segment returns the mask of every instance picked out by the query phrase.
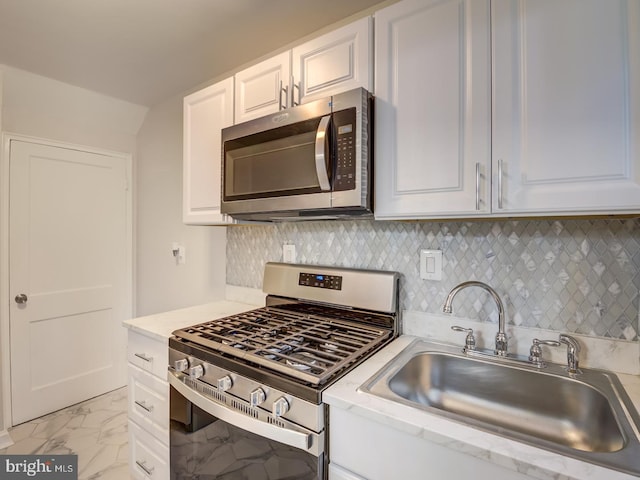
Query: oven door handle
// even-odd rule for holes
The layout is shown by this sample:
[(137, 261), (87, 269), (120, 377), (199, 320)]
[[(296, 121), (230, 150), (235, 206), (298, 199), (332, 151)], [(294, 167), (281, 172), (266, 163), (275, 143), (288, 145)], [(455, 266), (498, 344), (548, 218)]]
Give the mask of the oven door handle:
[(312, 435), (287, 429), (258, 420), (231, 409), (210, 399), (193, 389), (184, 384), (173, 372), (169, 372), (168, 378), (170, 384), (186, 399), (217, 418), (242, 429), (284, 444), (307, 451), (311, 451), (313, 446)]
[(327, 171), (327, 138), (331, 116), (332, 115), (327, 115), (321, 118), (316, 134), (315, 145), (315, 161), (316, 171), (321, 190), (324, 191), (330, 191), (331, 188)]

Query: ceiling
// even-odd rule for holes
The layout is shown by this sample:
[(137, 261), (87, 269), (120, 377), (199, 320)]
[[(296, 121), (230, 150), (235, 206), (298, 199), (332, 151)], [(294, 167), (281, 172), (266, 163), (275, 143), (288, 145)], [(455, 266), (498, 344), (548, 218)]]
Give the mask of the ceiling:
[(171, 96), (185, 91), (292, 42), (321, 28), (378, 3), (383, 0), (46, 0), (0, 0), (0, 63), (21, 69), (141, 105), (152, 106)]

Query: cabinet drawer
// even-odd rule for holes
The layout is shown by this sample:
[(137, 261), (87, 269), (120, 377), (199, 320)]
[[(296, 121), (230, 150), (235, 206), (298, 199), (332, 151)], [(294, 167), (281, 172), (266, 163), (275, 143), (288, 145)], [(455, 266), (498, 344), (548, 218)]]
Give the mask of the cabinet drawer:
[(140, 426), (149, 432), (162, 442), (168, 445), (169, 439), (169, 387), (168, 383), (130, 364), (128, 368), (129, 402), (129, 418), (133, 420)]
[(167, 378), (168, 356), (168, 344), (163, 342), (132, 331), (128, 331), (128, 344), (127, 351), (128, 361), (132, 364), (164, 380)]
[(159, 480), (168, 480), (170, 476), (170, 468), (169, 459), (170, 455), (169, 446), (163, 444), (142, 429), (134, 421), (129, 421), (129, 442), (130, 468), (131, 478), (144, 480), (148, 479)]

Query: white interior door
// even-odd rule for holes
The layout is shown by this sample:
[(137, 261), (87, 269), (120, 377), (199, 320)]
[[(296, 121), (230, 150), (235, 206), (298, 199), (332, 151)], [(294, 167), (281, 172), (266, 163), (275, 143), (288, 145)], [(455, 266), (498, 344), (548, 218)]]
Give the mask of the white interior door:
[(117, 388), (126, 384), (126, 334), (120, 322), (131, 315), (131, 207), (127, 180), (128, 158), (15, 140), (10, 141), (9, 283), (11, 299), (10, 324), (12, 423), (17, 424)]

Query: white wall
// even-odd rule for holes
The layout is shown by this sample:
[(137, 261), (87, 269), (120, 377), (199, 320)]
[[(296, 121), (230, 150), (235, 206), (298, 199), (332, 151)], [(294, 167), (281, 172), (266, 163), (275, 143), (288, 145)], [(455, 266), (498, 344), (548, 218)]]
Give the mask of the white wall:
[[(135, 154), (138, 131), (148, 110), (146, 107), (129, 103), (0, 64), (0, 131), (114, 151)], [(4, 428), (8, 390), (8, 310), (8, 233), (8, 181), (7, 176), (8, 162), (3, 162), (4, 170), (0, 172), (0, 260), (0, 401), (0, 434)]]
[(3, 75), (2, 128), (4, 132), (15, 133), (128, 153), (135, 153), (136, 136), (147, 112), (147, 108), (103, 95), (94, 92), (6, 66), (0, 65)]
[[(225, 282), (226, 227), (187, 226), (182, 223), (182, 96), (177, 96), (158, 105), (150, 110), (139, 133), (136, 171), (137, 209), (137, 315), (140, 316), (223, 299)], [(186, 247), (186, 263), (178, 266), (171, 252), (172, 242), (179, 242)]]

